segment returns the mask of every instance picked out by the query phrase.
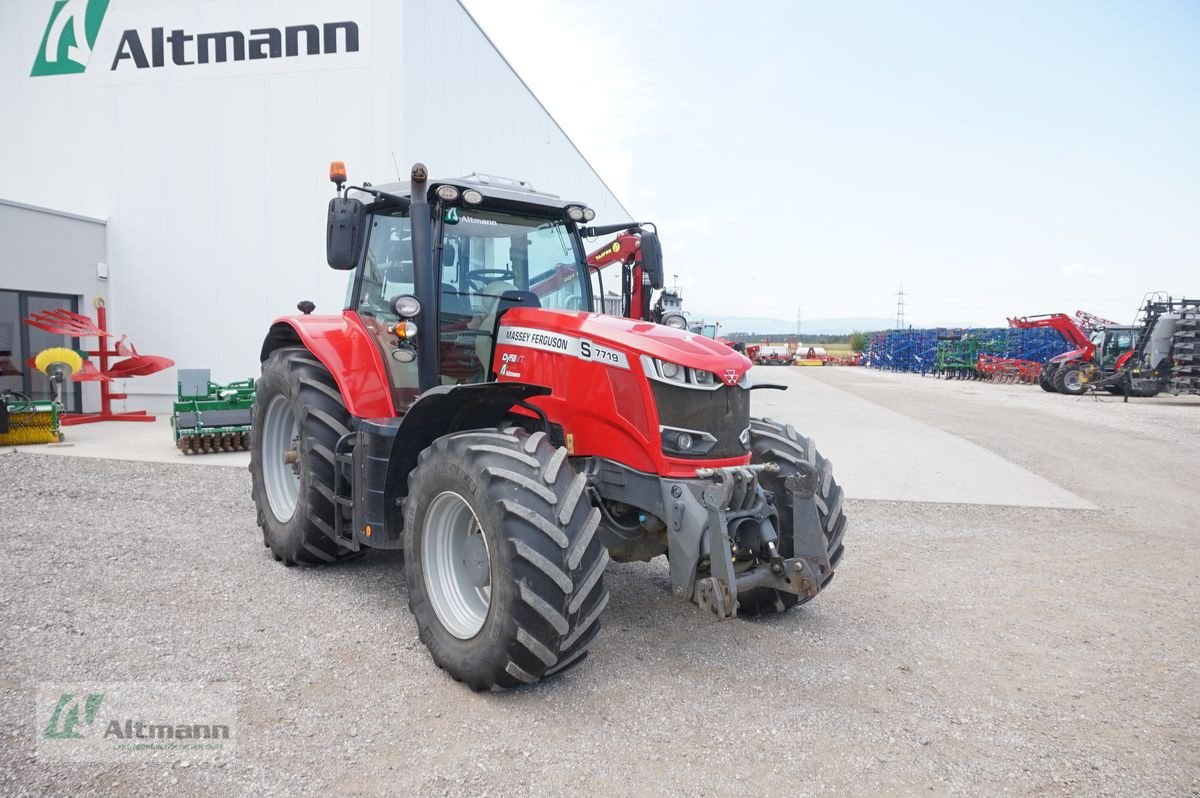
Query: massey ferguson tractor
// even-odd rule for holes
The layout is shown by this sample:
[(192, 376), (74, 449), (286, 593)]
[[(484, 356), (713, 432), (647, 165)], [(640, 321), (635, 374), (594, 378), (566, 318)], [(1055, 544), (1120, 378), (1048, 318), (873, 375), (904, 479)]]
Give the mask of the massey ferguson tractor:
[(826, 460), (792, 426), (750, 416), (754, 385), (748, 359), (711, 339), (652, 323), (594, 313), (583, 239), (629, 229), (629, 224), (587, 228), (595, 212), (519, 182), (479, 175), (453, 180), (429, 180), (424, 165), (414, 165), (409, 184), (347, 186), (344, 165), (330, 168), (338, 192), (328, 208), (327, 262), (351, 275), (346, 306), (338, 315), (304, 313), (275, 320), (266, 335), (254, 409), (250, 472), (264, 543), (285, 566), (331, 564), (369, 548), (402, 549), (409, 602), (421, 638), (440, 667), (475, 690), (512, 687), (558, 673), (583, 660), (608, 600), (603, 574), (610, 559), (626, 562), (668, 555), (672, 593), (722, 619), (780, 612), (811, 599), (830, 583), (844, 550), (843, 495)]

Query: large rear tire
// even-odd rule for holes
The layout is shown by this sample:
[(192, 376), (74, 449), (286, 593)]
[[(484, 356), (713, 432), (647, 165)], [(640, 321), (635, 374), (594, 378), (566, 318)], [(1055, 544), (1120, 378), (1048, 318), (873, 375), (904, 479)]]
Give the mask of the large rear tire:
[(557, 673), (583, 660), (600, 627), (599, 618), (609, 599), (602, 577), (610, 556), (596, 532), (602, 515), (588, 500), (585, 476), (577, 473), (566, 459), (567, 449), (553, 446), (541, 431), (531, 435), (518, 428), (464, 431), (441, 437), (422, 453), (410, 479), (405, 511), (405, 572), (411, 608), (422, 640), (438, 666), (476, 691), (519, 686)]
[(1077, 364), (1066, 364), (1057, 369), (1053, 377), (1053, 385), (1057, 392), (1071, 396), (1080, 396), (1087, 391), (1087, 387), (1082, 378), (1082, 368)]
[(1058, 364), (1046, 363), (1039, 373), (1038, 380), (1039, 385), (1045, 392), (1056, 392), (1053, 381), (1054, 373)]
[[(814, 496), (831, 566), (821, 585), (822, 590), (829, 584), (844, 553), (844, 536), (847, 522), (843, 509), (843, 491), (832, 477), (832, 463), (819, 454), (812, 439), (799, 435), (793, 427), (765, 418), (751, 420), (751, 463), (778, 463), (779, 471), (760, 474), (759, 481), (763, 488), (773, 492), (780, 523), (779, 551), (785, 558), (793, 556), (791, 531), (793, 520), (793, 496), (785, 487), (785, 480), (791, 475), (816, 471), (818, 488)], [(769, 588), (758, 588), (738, 594), (738, 615), (750, 617), (784, 611), (802, 603), (798, 595)]]
[(298, 346), (275, 350), (263, 364), (252, 412), (251, 457), (252, 493), (265, 546), (270, 548), (276, 560), (288, 565), (316, 566), (348, 558), (358, 553), (339, 544), (334, 537), (334, 450), (338, 438), (350, 430), (350, 416), (332, 374), (306, 349)]

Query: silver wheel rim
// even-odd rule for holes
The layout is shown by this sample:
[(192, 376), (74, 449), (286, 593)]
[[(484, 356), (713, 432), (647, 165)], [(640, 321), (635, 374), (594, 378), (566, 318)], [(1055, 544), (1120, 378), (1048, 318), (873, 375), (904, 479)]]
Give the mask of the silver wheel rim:
[[(435, 613), (445, 629), (458, 639), (471, 639), (479, 633), (487, 618), (491, 601), (491, 558), (486, 536), (473, 509), (459, 494), (447, 490), (434, 498), (425, 514), (422, 532), (422, 569), (426, 590)], [(478, 557), (481, 549), (486, 567), (486, 584), (477, 585), (467, 561), (468, 557)]]
[(1074, 391), (1078, 390), (1082, 387), (1082, 383), (1079, 371), (1068, 371), (1064, 376), (1064, 386), (1069, 390)]
[(298, 463), (293, 464), (286, 461), (289, 452), (298, 452), (299, 442), (299, 429), (289, 399), (282, 395), (275, 395), (267, 405), (260, 425), (262, 470), (267, 499), (272, 513), (280, 523), (287, 523), (295, 513), (298, 502), (300, 487)]

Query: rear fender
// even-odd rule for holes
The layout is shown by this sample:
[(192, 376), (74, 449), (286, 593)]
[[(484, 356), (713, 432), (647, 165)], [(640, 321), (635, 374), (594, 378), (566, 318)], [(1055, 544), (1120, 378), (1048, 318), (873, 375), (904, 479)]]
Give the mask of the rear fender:
[(263, 343), (259, 360), (264, 361), (276, 349), (291, 346), (304, 346), (330, 371), (352, 416), (360, 418), (383, 418), (397, 415), (388, 378), (378, 348), (357, 314), (347, 310), (341, 315), (312, 315), (281, 317), (273, 323)]
[(458, 431), (496, 426), (509, 417), (513, 406), (530, 398), (550, 394), (550, 388), (522, 383), (489, 383), (437, 386), (421, 394), (403, 417), (362, 419), (358, 425), (354, 469), (354, 536), (359, 544), (381, 548), (398, 548), (402, 543), (403, 521), (402, 499), (407, 495), (408, 477), (417, 464), (420, 454), (439, 437)]

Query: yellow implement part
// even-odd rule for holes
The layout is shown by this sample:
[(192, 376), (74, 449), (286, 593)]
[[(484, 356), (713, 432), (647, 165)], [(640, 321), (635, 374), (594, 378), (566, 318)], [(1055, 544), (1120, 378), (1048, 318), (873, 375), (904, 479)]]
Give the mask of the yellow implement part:
[(53, 415), (49, 412), (27, 412), (15, 411), (10, 413), (9, 422), (9, 431), (0, 435), (0, 446), (10, 446), (53, 443), (58, 443), (58, 432), (55, 428)]
[(61, 347), (53, 347), (40, 351), (35, 358), (35, 366), (45, 374), (48, 368), (55, 363), (62, 363), (69, 367), (72, 373), (76, 373), (82, 368), (82, 359), (76, 351)]
[(798, 359), (793, 363), (798, 366), (823, 366), (825, 362), (819, 359)]

